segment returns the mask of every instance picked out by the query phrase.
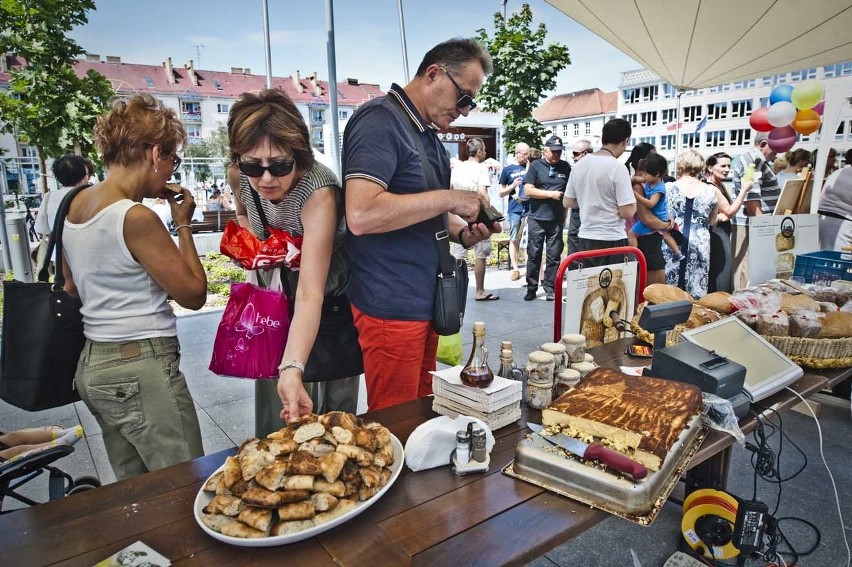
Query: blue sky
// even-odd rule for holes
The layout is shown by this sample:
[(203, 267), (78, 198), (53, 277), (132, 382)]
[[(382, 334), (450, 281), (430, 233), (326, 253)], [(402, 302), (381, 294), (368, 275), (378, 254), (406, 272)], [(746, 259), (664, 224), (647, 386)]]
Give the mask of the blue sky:
[[(170, 56), (177, 67), (193, 59), (197, 68), (226, 71), (233, 67), (247, 67), (257, 74), (265, 74), (261, 10), (261, 0), (148, 0), (144, 2), (124, 0), (99, 0), (97, 10), (89, 14), (89, 23), (71, 34), (85, 50), (102, 56), (115, 55), (130, 63), (159, 64)], [(396, 0), (337, 0), (334, 6), (338, 81), (353, 76), (364, 82), (378, 83), (385, 89), (393, 82), (404, 83)], [(557, 93), (597, 87), (607, 90), (617, 90), (621, 72), (641, 66), (542, 0), (528, 0), (537, 21), (547, 24), (548, 41), (558, 41), (569, 46), (572, 64), (557, 76)], [(322, 79), (327, 78), (325, 4), (323, 0), (269, 0), (272, 70), (275, 76), (286, 76), (298, 68), (303, 76), (317, 71)], [(426, 51), (435, 44), (453, 36), (473, 36), (479, 28), (493, 28), (493, 14), (501, 9), (501, 1), (403, 0), (410, 71), (412, 75)], [(508, 1), (508, 12), (520, 9), (522, 1)], [(200, 68), (197, 63), (197, 44), (200, 52)]]

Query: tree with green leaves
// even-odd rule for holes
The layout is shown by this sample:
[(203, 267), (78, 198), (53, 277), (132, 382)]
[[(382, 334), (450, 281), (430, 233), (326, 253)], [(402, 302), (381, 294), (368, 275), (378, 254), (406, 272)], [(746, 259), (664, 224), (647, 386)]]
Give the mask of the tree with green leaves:
[(506, 113), (504, 120), (505, 134), (504, 141), (507, 151), (521, 141), (538, 148), (547, 132), (532, 115), (544, 93), (555, 88), (557, 74), (571, 63), (567, 46), (557, 43), (551, 43), (545, 47), (546, 27), (544, 23), (539, 24), (536, 30), (532, 30), (532, 12), (528, 4), (523, 4), (520, 12), (512, 13), (507, 22), (499, 12), (494, 15), (494, 34), (490, 36), (485, 29), (478, 29), (476, 39), (484, 45), (492, 57), (494, 69), (477, 96), (486, 110), (493, 111), (504, 109)]
[(94, 0), (0, 0), (0, 21), (4, 22), (0, 34), (0, 54), (14, 55), (24, 59), (24, 65), (8, 70), (11, 78), (8, 90), (0, 91), (0, 131), (13, 134), (24, 143), (35, 146), (38, 151), (43, 191), (47, 191), (45, 158), (58, 156), (71, 151), (83, 155), (92, 154), (93, 128), (96, 120), (106, 109), (115, 92), (107, 79), (99, 73), (89, 69), (85, 77), (78, 77), (74, 70), (75, 61), (84, 51), (68, 34), (73, 27), (88, 23), (87, 12), (96, 8)]
[(187, 145), (183, 153), (184, 162), (195, 174), (196, 180), (203, 182), (213, 178), (213, 173), (210, 168), (210, 164), (221, 165), (224, 170), (229, 158), (229, 149), (227, 128), (223, 125), (214, 131), (200, 142)]

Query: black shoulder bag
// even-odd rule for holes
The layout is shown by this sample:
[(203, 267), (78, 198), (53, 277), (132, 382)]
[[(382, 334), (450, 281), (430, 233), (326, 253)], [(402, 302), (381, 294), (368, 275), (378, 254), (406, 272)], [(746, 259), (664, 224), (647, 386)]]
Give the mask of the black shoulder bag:
[[(340, 379), (360, 375), (363, 371), (363, 356), (358, 339), (358, 333), (355, 326), (349, 301), (345, 294), (335, 296), (330, 294), (324, 297), (319, 328), (313, 347), (307, 360), (302, 378), (303, 382), (316, 382)], [(288, 276), (291, 271), (285, 267), (281, 267), (282, 286), (290, 304), (291, 313), (295, 313), (295, 297)], [(264, 238), (268, 238), (268, 222), (257, 192), (250, 188), (253, 200), (264, 229)]]
[[(433, 222), (436, 244), (438, 248), (440, 266), (437, 281), (432, 321), (435, 332), (439, 335), (447, 336), (458, 333), (462, 326), (466, 303), (469, 278), (467, 264), (464, 260), (456, 260), (449, 252), (448, 213), (434, 217)], [(410, 118), (404, 115), (397, 100), (397, 105), (393, 107), (411, 134), (417, 148), (428, 186), (436, 188), (442, 185), (428, 159), (421, 139)]]
[[(72, 385), (80, 355), (85, 342), (79, 299), (64, 292), (65, 281), (62, 266), (62, 235), (65, 218), (73, 198), (89, 184), (70, 191), (60, 205), (48, 244), (48, 248), (38, 274), (38, 281), (34, 283), (11, 281), (4, 282), (1, 359), (0, 398), (16, 407), (29, 411), (37, 411), (61, 406), (78, 401), (80, 397)], [(54, 283), (49, 283), (49, 267), (53, 251), (56, 271)]]

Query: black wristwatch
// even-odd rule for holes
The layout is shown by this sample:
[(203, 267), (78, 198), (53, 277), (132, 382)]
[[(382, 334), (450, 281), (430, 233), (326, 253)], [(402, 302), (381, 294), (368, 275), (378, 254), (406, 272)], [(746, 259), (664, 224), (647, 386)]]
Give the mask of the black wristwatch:
[(457, 238), (458, 242), (463, 248), (467, 250), (473, 247), (473, 244), (469, 245), (465, 245), (463, 242), (462, 235), (464, 231), (464, 230), (469, 227), (463, 227), (458, 233)]

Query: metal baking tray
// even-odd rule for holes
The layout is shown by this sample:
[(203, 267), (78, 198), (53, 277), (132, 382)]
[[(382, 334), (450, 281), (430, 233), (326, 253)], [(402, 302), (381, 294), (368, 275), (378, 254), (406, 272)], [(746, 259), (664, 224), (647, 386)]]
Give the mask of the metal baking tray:
[(650, 471), (646, 478), (637, 481), (628, 476), (600, 468), (595, 464), (586, 464), (577, 457), (551, 444), (537, 435), (529, 434), (517, 445), (515, 459), (503, 469), (504, 474), (532, 483), (545, 489), (568, 497), (642, 525), (650, 525), (672, 491), (705, 437), (706, 431), (701, 425), (701, 416), (697, 415), (690, 421), (673, 446), (659, 471)]

